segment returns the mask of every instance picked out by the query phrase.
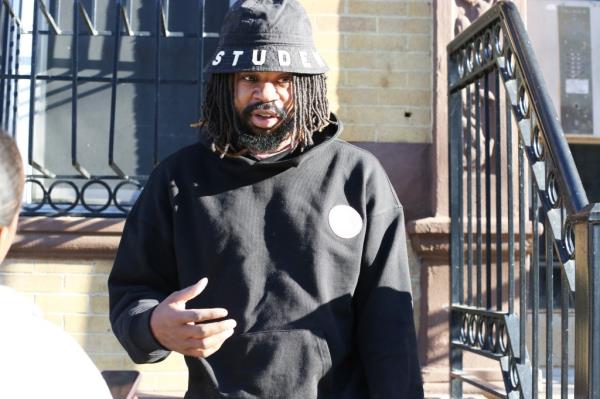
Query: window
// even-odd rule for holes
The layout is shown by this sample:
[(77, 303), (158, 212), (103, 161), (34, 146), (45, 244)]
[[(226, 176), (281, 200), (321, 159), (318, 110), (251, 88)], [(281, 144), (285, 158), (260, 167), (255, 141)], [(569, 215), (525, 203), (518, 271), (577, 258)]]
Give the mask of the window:
[(16, 138), (26, 164), (27, 178), (23, 215), (65, 215), (123, 217), (129, 210), (153, 167), (170, 153), (197, 140), (197, 130), (189, 126), (200, 118), (204, 61), (211, 57), (217, 42), (221, 23), (229, 3), (220, 1), (76, 0), (15, 0), (2, 2), (0, 14), (0, 126)]

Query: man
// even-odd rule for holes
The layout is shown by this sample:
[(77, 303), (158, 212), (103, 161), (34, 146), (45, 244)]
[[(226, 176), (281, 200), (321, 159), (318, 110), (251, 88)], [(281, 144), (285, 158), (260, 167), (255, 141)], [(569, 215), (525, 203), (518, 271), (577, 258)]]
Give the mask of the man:
[(297, 0), (249, 0), (237, 2), (226, 15), (218, 48), (206, 71), (211, 73), (204, 104), (204, 142), (185, 148), (162, 162), (153, 173), (129, 216), (109, 283), (111, 318), (114, 332), (135, 362), (155, 362), (166, 358), (171, 350), (184, 354), (189, 370), (188, 398), (418, 398), (423, 396), (416, 346), (402, 208), (381, 166), (372, 155), (336, 138), (342, 130), (340, 122), (328, 110), (324, 72), (328, 69), (314, 48), (309, 18)]
[[(52, 323), (44, 319), (41, 311), (32, 301), (8, 286), (0, 285), (0, 343), (2, 343), (2, 355), (0, 359), (0, 398), (31, 398), (70, 399), (81, 398), (108, 399), (112, 397), (102, 376), (88, 356), (72, 337)], [(15, 141), (0, 130), (0, 264), (4, 259), (16, 234), (18, 217), (22, 198), (24, 181), (23, 164)]]

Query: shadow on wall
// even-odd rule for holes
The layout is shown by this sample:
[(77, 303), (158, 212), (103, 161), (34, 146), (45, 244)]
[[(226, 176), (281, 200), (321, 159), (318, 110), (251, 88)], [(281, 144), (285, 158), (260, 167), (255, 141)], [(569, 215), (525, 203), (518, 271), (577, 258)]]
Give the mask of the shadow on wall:
[[(330, 100), (335, 99), (332, 109), (338, 114), (344, 126), (343, 138), (372, 153), (377, 157), (385, 169), (404, 209), (406, 221), (433, 216), (433, 177), (431, 165), (431, 102), (432, 90), (431, 20), (423, 16), (430, 12), (430, 3), (417, 4), (413, 7), (406, 4), (378, 3), (369, 4), (351, 1), (338, 1), (337, 10), (313, 6), (324, 13), (338, 13), (337, 21), (332, 22), (332, 16), (316, 14), (314, 19), (318, 50), (325, 50), (331, 69), (328, 75), (337, 81), (330, 81)], [(416, 32), (410, 33), (400, 28), (413, 13), (415, 25), (420, 25)], [(408, 39), (414, 36), (416, 46), (408, 47)], [(337, 33), (337, 44), (331, 37)], [(415, 12), (417, 6), (423, 8)]]

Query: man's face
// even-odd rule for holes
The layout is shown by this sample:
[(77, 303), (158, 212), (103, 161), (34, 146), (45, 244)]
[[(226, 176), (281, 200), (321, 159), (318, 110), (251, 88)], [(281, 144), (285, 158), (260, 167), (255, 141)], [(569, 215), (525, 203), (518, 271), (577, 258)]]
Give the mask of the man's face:
[(290, 117), (293, 106), (292, 74), (281, 72), (241, 72), (234, 75), (234, 107), (242, 126), (239, 138), (243, 145), (252, 151), (260, 152), (274, 150), (290, 133)]

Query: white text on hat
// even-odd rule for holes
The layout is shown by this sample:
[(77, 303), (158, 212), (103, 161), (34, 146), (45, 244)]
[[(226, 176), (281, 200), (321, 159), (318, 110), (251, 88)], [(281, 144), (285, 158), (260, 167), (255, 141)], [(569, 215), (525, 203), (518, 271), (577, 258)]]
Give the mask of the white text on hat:
[[(270, 54), (278, 63), (280, 67), (289, 67), (294, 61), (299, 63), (305, 68), (313, 68), (313, 62), (322, 67), (325, 63), (316, 51), (297, 50), (292, 52), (285, 50), (277, 50), (253, 49), (250, 61), (253, 66), (260, 66), (265, 64), (267, 59), (271, 59)], [(249, 57), (249, 52), (238, 50), (227, 51), (222, 50), (217, 52), (212, 62), (213, 67), (219, 65), (223, 62), (227, 62), (229, 56), (231, 59), (231, 66), (234, 67), (241, 63), (243, 65), (248, 64), (243, 62), (244, 57)], [(274, 54), (276, 50), (276, 57)]]

